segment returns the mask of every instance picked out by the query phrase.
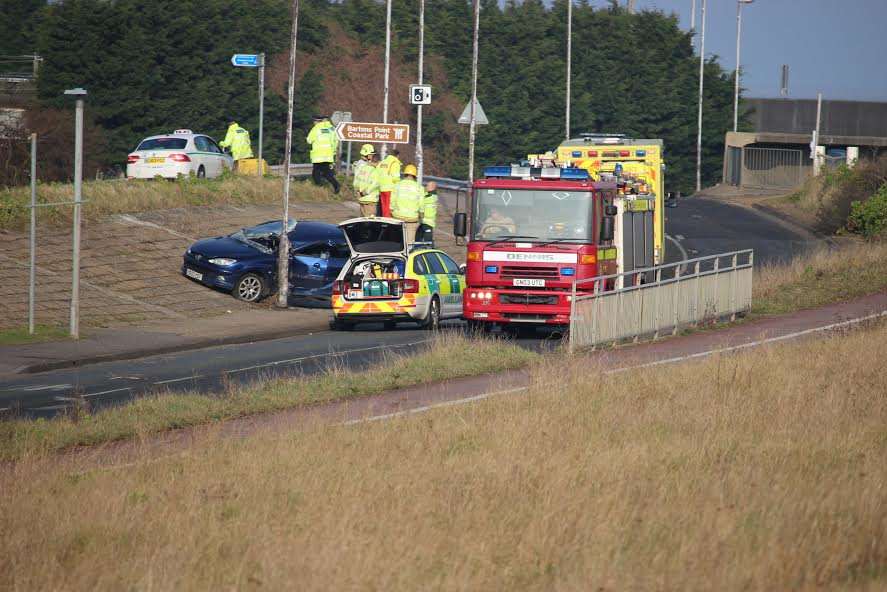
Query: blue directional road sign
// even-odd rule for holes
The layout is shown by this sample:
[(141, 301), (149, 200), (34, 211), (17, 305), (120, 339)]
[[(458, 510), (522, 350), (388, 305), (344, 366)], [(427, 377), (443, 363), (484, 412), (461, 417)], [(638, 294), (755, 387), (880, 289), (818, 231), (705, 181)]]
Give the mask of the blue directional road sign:
[(253, 54), (234, 54), (231, 59), (232, 66), (241, 67), (256, 67), (260, 66), (260, 62), (259, 55)]

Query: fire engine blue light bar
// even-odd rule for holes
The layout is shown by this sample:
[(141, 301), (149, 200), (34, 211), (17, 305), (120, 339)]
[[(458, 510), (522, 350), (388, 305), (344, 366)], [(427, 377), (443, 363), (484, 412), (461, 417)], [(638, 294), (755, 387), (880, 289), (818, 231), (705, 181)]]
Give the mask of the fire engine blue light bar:
[(484, 173), (485, 177), (511, 177), (511, 166), (489, 166), (484, 168)]
[(575, 268), (567, 267), (561, 269), (560, 274), (566, 276), (571, 276), (575, 275)]
[(485, 268), (485, 272), (488, 273), (497, 273), (498, 271), (498, 266), (486, 266)]
[(561, 179), (580, 180), (586, 180), (589, 178), (589, 174), (587, 170), (578, 168), (565, 168), (561, 170)]

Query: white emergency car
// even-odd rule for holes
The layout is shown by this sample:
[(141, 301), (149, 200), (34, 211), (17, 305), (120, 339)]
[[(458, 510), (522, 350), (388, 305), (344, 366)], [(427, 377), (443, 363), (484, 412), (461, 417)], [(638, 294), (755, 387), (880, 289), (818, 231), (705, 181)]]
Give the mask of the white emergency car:
[(208, 178), (217, 177), (233, 167), (233, 157), (224, 153), (215, 140), (207, 135), (195, 133), (187, 129), (179, 129), (170, 134), (153, 136), (143, 139), (132, 153), (128, 154), (126, 175), (127, 179), (150, 179), (155, 177), (170, 178), (193, 175), (199, 178)]

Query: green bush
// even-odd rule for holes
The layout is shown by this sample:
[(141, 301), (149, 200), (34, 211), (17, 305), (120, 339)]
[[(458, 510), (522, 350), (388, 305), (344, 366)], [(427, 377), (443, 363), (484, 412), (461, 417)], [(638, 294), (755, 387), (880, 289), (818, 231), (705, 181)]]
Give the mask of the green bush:
[(847, 223), (847, 229), (853, 232), (861, 234), (867, 238), (873, 238), (877, 236), (887, 234), (887, 181), (880, 186), (876, 193), (864, 201), (853, 201)]

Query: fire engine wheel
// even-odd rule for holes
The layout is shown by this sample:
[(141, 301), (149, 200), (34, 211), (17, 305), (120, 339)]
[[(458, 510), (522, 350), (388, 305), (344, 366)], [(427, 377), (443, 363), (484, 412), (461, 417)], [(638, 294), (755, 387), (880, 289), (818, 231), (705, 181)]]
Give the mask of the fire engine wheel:
[(486, 334), (490, 332), (492, 324), (484, 322), (473, 320), (466, 320), (466, 332), (472, 335)]
[(421, 323), (421, 328), (428, 330), (438, 330), (440, 326), (441, 311), (439, 298), (435, 294), (429, 304), (429, 307), (425, 317)]

